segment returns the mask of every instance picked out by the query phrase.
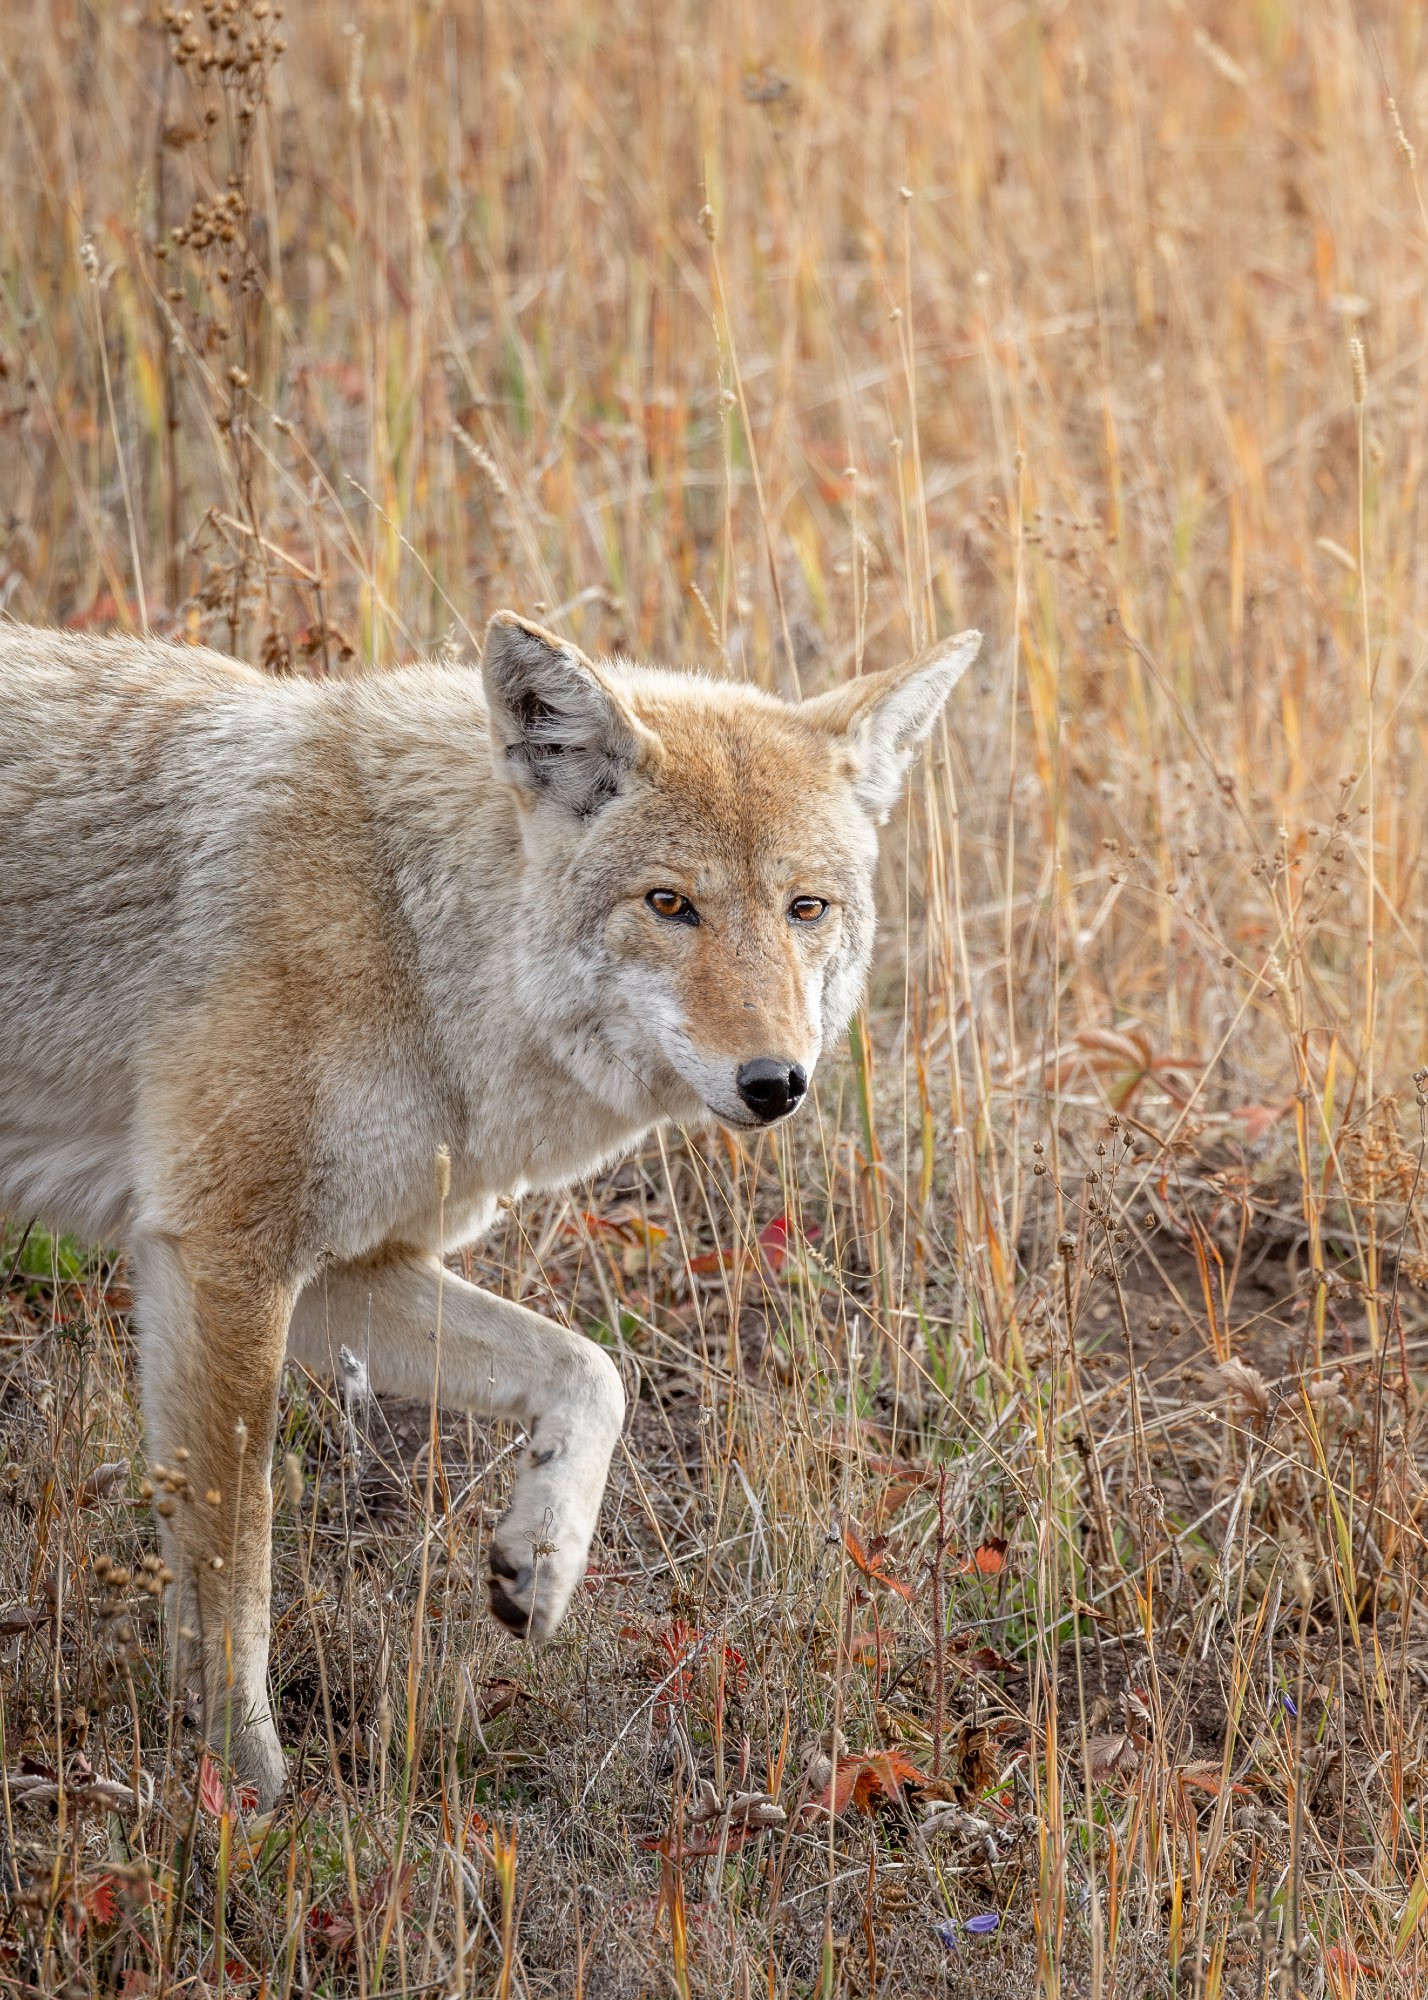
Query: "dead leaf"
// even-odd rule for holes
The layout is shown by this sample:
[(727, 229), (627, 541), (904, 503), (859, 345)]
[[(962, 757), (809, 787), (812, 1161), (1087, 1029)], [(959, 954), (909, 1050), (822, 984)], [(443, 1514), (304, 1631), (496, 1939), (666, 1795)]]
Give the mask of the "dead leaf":
[(1018, 1671), (1018, 1664), (1000, 1653), (988, 1643), (973, 1647), (973, 1631), (964, 1631), (952, 1637), (948, 1643), (945, 1657), (947, 1666), (959, 1673), (968, 1676), (996, 1673), (1014, 1673)]
[(1271, 1393), (1268, 1382), (1258, 1369), (1233, 1356), (1222, 1363), (1216, 1371), (1218, 1383), (1228, 1396), (1242, 1418), (1248, 1418), (1262, 1427), (1268, 1422), (1271, 1406)]
[(53, 1621), (54, 1608), (48, 1604), (18, 1604), (0, 1609), (0, 1636), (9, 1636), (34, 1630)]
[(800, 1761), (803, 1782), (811, 1793), (820, 1793), (826, 1790), (832, 1777), (835, 1759), (841, 1762), (848, 1754), (847, 1744), (842, 1732), (830, 1725), (816, 1738), (808, 1740), (802, 1747)]
[(80, 1507), (91, 1507), (109, 1496), (128, 1481), (130, 1467), (126, 1462), (104, 1463), (92, 1470), (79, 1487), (77, 1497)]
[(993, 1750), (991, 1733), (986, 1727), (967, 1724), (961, 1730), (956, 1751), (956, 1782), (962, 1792), (976, 1796), (989, 1789), (996, 1783), (999, 1773), (998, 1762)]
[(1086, 1746), (1087, 1773), (1093, 1783), (1134, 1770), (1139, 1765), (1140, 1755), (1134, 1738), (1126, 1732), (1108, 1732), (1091, 1737)]
[(512, 1680), (498, 1677), (480, 1682), (481, 1698), (478, 1703), (477, 1712), (482, 1723), (492, 1721), (512, 1708), (519, 1700), (527, 1698), (527, 1690)]

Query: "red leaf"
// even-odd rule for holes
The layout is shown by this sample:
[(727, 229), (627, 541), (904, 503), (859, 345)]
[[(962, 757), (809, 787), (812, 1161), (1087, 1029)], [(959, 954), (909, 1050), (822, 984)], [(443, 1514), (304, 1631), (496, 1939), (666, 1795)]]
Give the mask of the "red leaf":
[(884, 1799), (897, 1799), (906, 1785), (921, 1786), (927, 1782), (925, 1774), (902, 1753), (895, 1751), (865, 1758), (854, 1787), (854, 1803), (861, 1812), (870, 1813), (877, 1802)]
[(404, 1863), (395, 1879), (390, 1865), (383, 1869), (361, 1893), (361, 1906), (368, 1913), (385, 1909), (393, 1901), (398, 1902), (403, 1912), (409, 1911), (416, 1866), (412, 1863)]
[(97, 594), (87, 608), (75, 610), (64, 622), (68, 630), (83, 630), (98, 625), (104, 625), (122, 622), (127, 625), (138, 624), (127, 606), (121, 607), (111, 593)]
[(198, 1779), (198, 1801), (201, 1809), (215, 1817), (221, 1817), (228, 1808), (219, 1767), (209, 1753), (205, 1752), (200, 1761)]
[[(812, 1243), (820, 1233), (816, 1225), (801, 1232), (786, 1214), (779, 1214), (758, 1232), (757, 1242), (769, 1273), (778, 1277), (787, 1263), (791, 1242), (802, 1236), (802, 1241)], [(687, 1268), (694, 1275), (710, 1275), (738, 1262), (741, 1254), (740, 1248), (721, 1248), (689, 1258)]]
[(225, 1790), (219, 1765), (206, 1750), (200, 1761), (198, 1777), (198, 1800), (201, 1809), (214, 1817), (233, 1816), (235, 1812), (252, 1813), (258, 1806), (258, 1793), (255, 1787), (237, 1784), (230, 1793)]
[(84, 1906), (90, 1917), (99, 1924), (108, 1925), (117, 1920), (118, 1907), (114, 1886), (114, 1878), (108, 1874), (98, 1877), (82, 1888), (82, 1898)]
[(870, 1558), (852, 1525), (845, 1525), (843, 1539), (845, 1548), (857, 1568), (865, 1574), (870, 1574)]
[(817, 1241), (820, 1231), (816, 1224), (802, 1230), (784, 1213), (769, 1222), (760, 1232), (758, 1240), (769, 1269), (772, 1275), (779, 1276), (787, 1261), (791, 1245), (801, 1237), (805, 1243)]
[(776, 1276), (780, 1273), (787, 1259), (789, 1236), (789, 1222), (786, 1215), (780, 1215), (770, 1222), (759, 1233), (759, 1242), (770, 1271)]
[(356, 1928), (350, 1916), (319, 1908), (310, 1911), (307, 1920), (307, 1928), (311, 1937), (337, 1949), (350, 1943), (356, 1935)]
[(853, 1633), (848, 1644), (848, 1657), (855, 1665), (877, 1660), (879, 1653), (879, 1635), (875, 1628), (861, 1628)]

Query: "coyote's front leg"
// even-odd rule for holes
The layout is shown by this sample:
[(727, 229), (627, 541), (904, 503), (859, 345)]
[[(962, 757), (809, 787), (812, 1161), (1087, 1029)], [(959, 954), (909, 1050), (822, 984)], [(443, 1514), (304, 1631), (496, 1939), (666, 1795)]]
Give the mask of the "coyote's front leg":
[(182, 1627), (191, 1625), (201, 1659), (204, 1734), (212, 1747), (229, 1755), (241, 1778), (256, 1787), (262, 1806), (271, 1805), (284, 1782), (284, 1762), (268, 1693), (271, 1569), (271, 1465), (280, 1375), (294, 1289), (255, 1269), (240, 1247), (217, 1241), (154, 1237), (135, 1247), (136, 1301), (142, 1395), (150, 1453), (155, 1461), (188, 1475), (178, 1496), (160, 1504), (164, 1546), (175, 1577), (170, 1603)]
[(521, 1423), (531, 1434), (505, 1515), (497, 1528), (490, 1555), (490, 1608), (507, 1627), (538, 1642), (556, 1629), (582, 1576), (625, 1406), (620, 1373), (595, 1344), (509, 1301), (470, 1285), (418, 1251), (399, 1250), (353, 1264), (330, 1267), (303, 1291), (293, 1315), (288, 1347), (293, 1357), (316, 1371), (331, 1372), (340, 1345), (364, 1358), (373, 1390), (425, 1401), (433, 1394), (440, 1289), (440, 1402)]

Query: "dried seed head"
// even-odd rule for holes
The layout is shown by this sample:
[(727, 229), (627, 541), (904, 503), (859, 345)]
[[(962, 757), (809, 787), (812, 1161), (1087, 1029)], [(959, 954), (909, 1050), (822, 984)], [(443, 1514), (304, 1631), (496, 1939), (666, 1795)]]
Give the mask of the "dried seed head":
[(1350, 341), (1350, 355), (1353, 385), (1353, 397), (1356, 406), (1362, 406), (1366, 398), (1366, 367), (1363, 340), (1355, 334)]
[(1388, 108), (1395, 135), (1397, 149), (1406, 162), (1410, 172), (1414, 171), (1416, 164), (1415, 148), (1407, 137), (1396, 100), (1390, 93), (1387, 100)]
[(1262, 1428), (1267, 1423), (1271, 1409), (1271, 1394), (1268, 1382), (1258, 1369), (1233, 1356), (1221, 1364), (1217, 1372), (1220, 1385), (1240, 1417)]
[(289, 1452), (284, 1457), (283, 1467), (285, 1492), (288, 1503), (295, 1511), (300, 1507), (304, 1490), (304, 1477), (301, 1464), (296, 1454)]
[(445, 1202), (449, 1195), (451, 1184), (451, 1157), (449, 1148), (444, 1144), (437, 1149), (435, 1158), (436, 1180), (436, 1189), (439, 1202)]

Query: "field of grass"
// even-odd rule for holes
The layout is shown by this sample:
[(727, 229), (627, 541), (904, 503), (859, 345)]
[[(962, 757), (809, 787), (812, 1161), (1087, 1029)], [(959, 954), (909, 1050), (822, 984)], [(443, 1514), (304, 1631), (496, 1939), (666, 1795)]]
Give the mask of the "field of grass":
[(287, 673), (345, 675), (435, 649), (470, 654), (489, 611), (510, 604), (580, 641), (810, 692), (972, 623), (988, 640), (884, 845), (882, 945), (866, 1012), (798, 1121), (758, 1143), (683, 1131), (568, 1198), (522, 1204), (461, 1267), (606, 1342), (632, 1395), (589, 1579), (557, 1640), (531, 1655), (485, 1617), (482, 1548), (509, 1473), (511, 1437), (448, 1415), (430, 1479), (427, 1413), (292, 1379), (279, 1440), (274, 1661), (293, 1792), (264, 1822), (228, 1794), (166, 1672), (122, 1258), (4, 1218), (0, 1271), (0, 1991), (74, 1995), (889, 1996), (1416, 1996), (1428, 1989), (1428, 1212), (1417, 1198), (1428, 1122), (1428, 208), (1428, 16), (1408, 0), (773, 0), (729, 5), (403, 0), (6, 0), (0, 12), (0, 609), (29, 621), (191, 634)]

